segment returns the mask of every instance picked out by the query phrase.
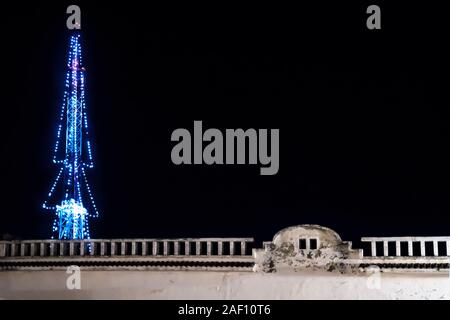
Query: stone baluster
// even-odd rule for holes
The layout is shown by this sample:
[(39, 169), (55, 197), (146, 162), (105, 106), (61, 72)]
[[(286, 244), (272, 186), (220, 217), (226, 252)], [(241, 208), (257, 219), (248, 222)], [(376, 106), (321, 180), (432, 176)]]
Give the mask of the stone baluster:
[(5, 257), (6, 255), (6, 243), (0, 243), (0, 257)]
[(41, 256), (45, 256), (45, 243), (41, 242), (40, 245), (40, 251), (39, 255)]
[(103, 256), (105, 255), (105, 243), (103, 240), (100, 244), (100, 255)]
[(248, 244), (244, 241), (241, 241), (241, 255), (246, 255), (247, 245)]
[(376, 241), (371, 241), (371, 254), (373, 257), (377, 256), (376, 243)]
[(163, 255), (166, 256), (168, 255), (168, 241), (164, 241), (163, 244)]
[(399, 241), (394, 242), (396, 243), (396, 256), (401, 256), (401, 242)]
[(131, 244), (131, 255), (134, 255), (132, 256), (136, 255), (136, 243), (134, 240)]
[(438, 242), (437, 241), (433, 241), (433, 252), (434, 256), (439, 256)]
[(179, 248), (179, 243), (180, 242), (176, 241), (174, 243), (174, 255), (178, 256), (180, 254), (179, 251), (180, 251)]
[(412, 241), (408, 241), (408, 256), (413, 256), (413, 243)]
[(235, 253), (235, 245), (234, 241), (230, 241), (230, 255), (234, 255)]
[(211, 256), (212, 252), (212, 245), (211, 241), (207, 241), (207, 256)]
[(159, 251), (158, 248), (158, 243), (157, 241), (153, 241), (152, 244), (152, 255), (156, 256), (156, 254), (157, 256), (159, 252), (157, 251)]
[(126, 253), (126, 242), (122, 241), (121, 244), (121, 255), (125, 255)]
[(85, 248), (86, 242), (82, 241), (80, 243), (80, 256), (84, 256), (85, 252)]
[(196, 241), (196, 255), (200, 255), (201, 253), (201, 245), (200, 241)]
[(220, 241), (218, 243), (218, 254), (219, 256), (223, 255), (223, 243), (224, 242)]
[(74, 254), (74, 243), (72, 240), (69, 244), (69, 256), (73, 256)]
[(188, 241), (186, 241), (184, 242), (185, 246), (185, 255), (190, 255), (190, 242)]
[(425, 247), (425, 243), (424, 241), (420, 241), (420, 252), (421, 256), (425, 256), (426, 254)]
[(147, 242), (143, 241), (142, 244), (142, 253), (141, 251), (142, 256), (148, 255), (147, 254)]
[(388, 242), (389, 241), (383, 241), (383, 254), (384, 256), (388, 256), (389, 255)]

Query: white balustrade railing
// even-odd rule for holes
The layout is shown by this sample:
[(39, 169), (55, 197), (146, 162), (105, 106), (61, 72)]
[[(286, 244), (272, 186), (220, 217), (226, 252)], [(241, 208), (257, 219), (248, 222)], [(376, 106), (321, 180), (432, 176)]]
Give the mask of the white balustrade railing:
[[(410, 257), (427, 257), (450, 256), (450, 237), (363, 237), (360, 241), (370, 243), (371, 253), (367, 256), (378, 257), (399, 257), (403, 256)], [(380, 247), (381, 251), (379, 251), (377, 247)], [(390, 243), (392, 248), (390, 250)]]
[(0, 258), (11, 257), (43, 257), (66, 256), (172, 256), (244, 256), (251, 255), (248, 244), (254, 242), (253, 238), (189, 238), (187, 239), (133, 239), (99, 240), (26, 240), (0, 241)]
[[(254, 238), (187, 238), (185, 239), (126, 239), (74, 240), (24, 240), (0, 241), (0, 258), (9, 257), (35, 257), (80, 256), (162, 256), (251, 256), (250, 245)], [(429, 257), (450, 256), (450, 237), (364, 237), (360, 241), (370, 244), (370, 253), (364, 250), (364, 257)]]

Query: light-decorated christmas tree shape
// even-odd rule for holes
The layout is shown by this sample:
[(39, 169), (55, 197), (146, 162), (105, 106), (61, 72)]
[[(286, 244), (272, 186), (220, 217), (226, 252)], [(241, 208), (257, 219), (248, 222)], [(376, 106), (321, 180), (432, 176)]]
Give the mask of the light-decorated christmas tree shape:
[[(89, 224), (89, 218), (98, 216), (98, 211), (87, 178), (86, 169), (92, 169), (94, 165), (89, 137), (87, 110), (85, 100), (85, 70), (83, 66), (80, 33), (71, 34), (69, 47), (65, 88), (54, 150), (53, 163), (61, 167), (44, 203), (43, 208), (53, 211), (56, 215), (53, 225), (53, 232), (57, 234), (58, 239), (90, 239)], [(65, 141), (65, 149), (63, 144)]]

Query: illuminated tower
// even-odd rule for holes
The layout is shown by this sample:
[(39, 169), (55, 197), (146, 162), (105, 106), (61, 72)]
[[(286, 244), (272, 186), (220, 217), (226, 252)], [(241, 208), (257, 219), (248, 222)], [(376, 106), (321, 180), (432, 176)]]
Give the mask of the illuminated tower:
[[(53, 162), (61, 168), (42, 207), (53, 211), (56, 215), (53, 225), (53, 232), (57, 233), (59, 239), (89, 239), (89, 217), (98, 217), (98, 212), (87, 180), (86, 169), (93, 168), (93, 161), (88, 132), (87, 112), (85, 101), (85, 69), (82, 62), (82, 54), (79, 33), (74, 33), (70, 38), (65, 88), (54, 150)], [(65, 141), (65, 150), (62, 146)]]

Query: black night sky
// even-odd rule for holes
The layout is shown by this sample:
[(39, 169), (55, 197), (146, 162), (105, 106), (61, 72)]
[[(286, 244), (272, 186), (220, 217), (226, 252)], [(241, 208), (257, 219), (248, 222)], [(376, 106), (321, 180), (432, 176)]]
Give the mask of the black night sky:
[[(1, 133), (0, 147), (1, 189), (0, 234), (8, 233), (21, 238), (49, 238), (53, 215), (40, 207), (58, 170), (51, 161), (64, 78), (69, 32), (66, 27), (66, 7), (77, 3), (82, 9), (82, 41), (87, 78), (87, 104), (92, 130), (96, 168), (90, 172), (90, 181), (100, 212), (100, 219), (90, 221), (93, 238), (248, 236), (267, 241), (279, 230), (288, 226), (307, 223), (320, 224), (334, 229), (346, 240), (356, 240), (362, 236), (415, 235), (449, 235), (450, 193), (450, 142), (448, 18), (442, 8), (411, 4), (397, 7), (382, 5), (382, 30), (369, 31), (366, 27), (366, 3), (292, 7), (256, 6), (249, 8), (220, 6), (212, 7), (173, 4), (168, 8), (144, 6), (142, 1), (114, 3), (50, 2), (23, 4), (2, 8), (1, 35), (2, 46)], [(193, 120), (202, 120), (204, 128), (280, 128), (280, 170), (276, 176), (259, 176), (259, 165), (175, 166), (171, 161), (171, 132), (179, 127), (193, 130)]]

